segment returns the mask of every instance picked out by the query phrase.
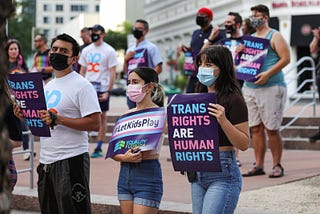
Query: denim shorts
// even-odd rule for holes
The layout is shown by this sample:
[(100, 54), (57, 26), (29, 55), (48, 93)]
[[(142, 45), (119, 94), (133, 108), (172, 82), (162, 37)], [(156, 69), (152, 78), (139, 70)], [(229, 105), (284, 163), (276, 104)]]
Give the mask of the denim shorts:
[(160, 202), (163, 194), (163, 190), (162, 173), (160, 164), (159, 160), (144, 160), (140, 163), (121, 163), (121, 167), (119, 175), (118, 184), (118, 200), (128, 200), (132, 201), (136, 204), (139, 204), (145, 206), (159, 208)]
[(220, 153), (220, 157), (222, 172), (197, 172), (197, 180), (191, 184), (192, 200), (192, 204), (193, 214), (233, 213), (237, 205), (242, 186), (242, 180), (239, 168), (237, 165), (236, 160), (235, 151), (225, 151)]

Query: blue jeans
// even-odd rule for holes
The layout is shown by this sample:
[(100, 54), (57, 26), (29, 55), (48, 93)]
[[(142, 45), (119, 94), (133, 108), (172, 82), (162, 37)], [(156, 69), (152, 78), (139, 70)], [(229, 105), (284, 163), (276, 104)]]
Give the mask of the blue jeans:
[(236, 162), (235, 151), (229, 151), (225, 152), (220, 152), (220, 156), (222, 172), (197, 172), (197, 181), (191, 184), (192, 200), (192, 206), (193, 214), (220, 214), (224, 213), (226, 214), (233, 213), (237, 205), (242, 186), (242, 180), (240, 172)]

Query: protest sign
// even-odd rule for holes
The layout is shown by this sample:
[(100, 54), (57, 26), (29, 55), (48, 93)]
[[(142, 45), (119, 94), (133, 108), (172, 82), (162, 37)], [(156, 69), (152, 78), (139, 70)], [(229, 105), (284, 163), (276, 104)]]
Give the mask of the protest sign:
[(156, 150), (162, 134), (163, 129), (165, 122), (165, 108), (149, 108), (151, 109), (146, 109), (128, 113), (120, 117), (119, 118), (116, 123), (111, 137), (107, 153), (105, 158), (112, 157), (118, 154), (122, 154), (126, 152), (130, 149), (138, 148), (142, 151), (152, 150)]
[(191, 52), (192, 51), (187, 51), (185, 54), (184, 68), (184, 74), (187, 76), (196, 76), (197, 74), (197, 70), (194, 63), (195, 56), (196, 55)]
[(42, 78), (41, 73), (12, 74), (8, 75), (8, 81), (11, 91), (20, 107), (20, 108), (25, 119), (26, 124), (29, 128), (32, 134), (36, 136), (46, 137), (50, 137), (50, 131), (48, 126), (41, 121), (39, 110), (47, 110), (44, 94)]
[(145, 47), (145, 49), (139, 49), (135, 50), (135, 54), (134, 54), (133, 58), (128, 61), (127, 71), (128, 75), (130, 71), (136, 68), (141, 67), (148, 67), (148, 51)]
[(179, 94), (170, 96), (168, 100), (167, 112), (168, 134), (170, 150), (173, 166), (175, 171), (221, 171), (219, 152), (218, 125), (216, 118), (208, 114), (208, 103), (216, 103), (216, 97), (214, 93), (202, 93), (200, 94)]
[(251, 82), (253, 82), (257, 80), (255, 76), (262, 72), (261, 69), (267, 54), (270, 41), (267, 39), (260, 38), (247, 35), (243, 35), (242, 40), (242, 44), (243, 44), (245, 48), (244, 49), (240, 54), (239, 64), (236, 68), (236, 78), (239, 79)]

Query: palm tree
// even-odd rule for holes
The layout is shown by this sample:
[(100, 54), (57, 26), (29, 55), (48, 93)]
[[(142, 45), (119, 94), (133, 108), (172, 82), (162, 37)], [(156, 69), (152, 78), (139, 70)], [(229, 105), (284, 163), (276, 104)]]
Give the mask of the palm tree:
[(5, 110), (8, 105), (7, 99), (5, 99), (4, 90), (4, 81), (6, 81), (7, 65), (6, 60), (6, 55), (4, 48), (7, 40), (6, 31), (6, 27), (7, 19), (14, 14), (15, 10), (14, 4), (13, 0), (1, 0), (0, 3), (0, 57), (0, 117), (0, 214), (5, 213), (10, 213), (9, 209), (10, 203), (10, 194), (9, 180), (7, 170), (7, 166), (10, 153), (11, 155), (11, 150), (6, 130), (4, 126), (3, 118), (3, 114)]

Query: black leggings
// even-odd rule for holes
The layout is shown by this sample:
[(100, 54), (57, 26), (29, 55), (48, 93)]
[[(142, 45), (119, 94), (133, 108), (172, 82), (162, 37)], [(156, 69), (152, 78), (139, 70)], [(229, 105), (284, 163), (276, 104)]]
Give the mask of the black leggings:
[(41, 209), (41, 213), (50, 214), (75, 214), (82, 213), (84, 214), (91, 213), (91, 207), (89, 185), (89, 157), (88, 152), (80, 155), (63, 160), (55, 162), (51, 164), (39, 164), (37, 171), (39, 176), (38, 181), (38, 195)]

